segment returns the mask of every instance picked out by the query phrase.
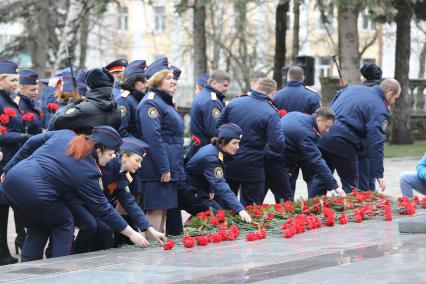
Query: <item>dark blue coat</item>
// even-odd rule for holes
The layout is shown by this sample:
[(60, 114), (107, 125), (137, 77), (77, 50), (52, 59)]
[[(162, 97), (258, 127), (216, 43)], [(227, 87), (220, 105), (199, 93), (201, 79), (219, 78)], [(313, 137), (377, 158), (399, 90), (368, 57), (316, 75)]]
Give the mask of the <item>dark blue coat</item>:
[(201, 140), (201, 146), (204, 146), (210, 143), (211, 138), (216, 137), (217, 127), (217, 121), (223, 108), (226, 106), (223, 101), (225, 97), (222, 93), (207, 84), (196, 96), (191, 106), (190, 116), (191, 116), (190, 128), (191, 134), (197, 137)]
[(183, 163), (183, 144), (184, 126), (182, 118), (176, 110), (170, 95), (154, 88), (153, 91), (146, 95), (140, 103), (137, 109), (137, 123), (139, 136), (150, 146), (150, 152), (144, 160), (143, 170), (141, 170), (141, 179), (147, 181), (160, 181), (161, 173), (171, 172), (171, 181), (181, 181), (185, 179), (185, 175)]
[(115, 82), (114, 83), (112, 89), (112, 94), (115, 99), (117, 99), (120, 95), (122, 90), (121, 87), (121, 83)]
[(186, 166), (187, 183), (197, 189), (199, 196), (207, 199), (210, 192), (214, 193), (215, 198), (222, 204), (224, 203), (227, 208), (223, 209), (231, 209), (235, 214), (245, 209), (244, 208), (230, 188), (224, 177), (224, 155), (217, 146), (209, 144), (203, 147), (190, 159)]
[(278, 91), (274, 97), (273, 100), (277, 108), (286, 110), (288, 112), (296, 111), (308, 114), (314, 113), (316, 109), (320, 108), (320, 95), (316, 92), (311, 89), (307, 88), (302, 82), (298, 81), (289, 81), (284, 88)]
[[(339, 98), (333, 103), (332, 108), (336, 115), (336, 121), (330, 131), (323, 138), (319, 146), (325, 150), (340, 156), (350, 158), (356, 155), (359, 151), (367, 150), (370, 159), (370, 177), (383, 178), (383, 171), (384, 143), (386, 138), (385, 129), (388, 123), (390, 117), (390, 113), (387, 101), (383, 92), (378, 86), (370, 87), (356, 85), (346, 87), (339, 95)], [(367, 146), (361, 142), (367, 140)], [(367, 149), (362, 148), (367, 147)]]
[(123, 90), (120, 96), (116, 98), (117, 105), (123, 107), (124, 107), (124, 116), (123, 114), (119, 131), (122, 138), (132, 136), (138, 138), (136, 115), (137, 108), (140, 102), (145, 94), (135, 91), (131, 92)]
[(3, 153), (3, 159), (0, 163), (0, 171), (19, 149), (21, 145), (28, 137), (23, 135), (24, 131), (24, 125), (20, 111), (18, 106), (12, 98), (12, 94), (9, 93), (3, 90), (0, 90), (0, 113), (4, 113), (4, 108), (10, 108), (14, 110), (16, 114), (16, 117), (10, 117), (8, 122), (5, 126), (7, 130), (6, 135), (0, 135), (0, 146)]
[(120, 203), (126, 211), (130, 217), (136, 224), (141, 231), (148, 229), (151, 225), (138, 205), (134, 197), (130, 192), (129, 188), (129, 184), (132, 180), (130, 173), (126, 172), (121, 172), (121, 163), (120, 161), (121, 157), (117, 157), (108, 163), (105, 167), (101, 167), (103, 188), (104, 189), (104, 193), (107, 198), (113, 206), (116, 205), (116, 201), (120, 202)]
[(320, 136), (317, 127), (315, 115), (310, 115), (298, 112), (292, 112), (281, 118), (280, 124), (285, 137), (285, 150), (283, 153), (284, 160), (289, 169), (300, 163), (307, 165), (305, 168), (310, 172), (303, 174), (311, 176), (316, 175), (327, 189), (331, 190), (339, 187), (332, 173), (323, 158), (319, 148)]
[(16, 98), (15, 97), (15, 102), (18, 104), (21, 114), (32, 113), (33, 113), (35, 117), (30, 123), (24, 122), (24, 128), (27, 129), (29, 134), (34, 135), (41, 133), (43, 129), (43, 121), (42, 114), (43, 114), (39, 108), (36, 101), (32, 99), (21, 94), (18, 94)]
[(264, 169), (264, 164), (265, 146), (268, 144), (269, 149), (280, 154), (284, 148), (284, 137), (279, 124), (280, 119), (277, 111), (269, 97), (253, 90), (250, 95), (237, 98), (233, 100), (224, 108), (218, 121), (218, 127), (223, 124), (228, 123), (234, 123), (240, 126), (243, 133), (240, 148), (232, 161), (227, 164), (226, 173), (226, 177), (240, 181), (256, 182), (265, 180)]
[(55, 97), (54, 92), (55, 88), (51, 86), (46, 86), (42, 88), (41, 101), (41, 111), (45, 114), (43, 126), (44, 128), (48, 128), (50, 124), (50, 120), (54, 113), (51, 112), (47, 107), (48, 103), (53, 103), (58, 104), (58, 102)]
[[(34, 202), (41, 202), (47, 206), (51, 203), (59, 200), (75, 198), (75, 194), (82, 199), (85, 205), (98, 217), (112, 228), (115, 232), (120, 232), (126, 228), (127, 224), (122, 217), (118, 214), (105, 197), (102, 187), (101, 172), (93, 156), (91, 155), (85, 158), (78, 160), (73, 157), (66, 155), (67, 146), (76, 134), (70, 130), (62, 130), (58, 131), (46, 132), (35, 136), (27, 141), (13, 158), (5, 167), (5, 172), (11, 171), (22, 171), (22, 176), (26, 176), (26, 180), (31, 180), (32, 187), (26, 186), (24, 190), (28, 191), (28, 194), (34, 196)], [(14, 195), (5, 188), (5, 194), (13, 204), (20, 205), (20, 195)], [(13, 180), (14, 187), (20, 187), (20, 180)], [(37, 214), (37, 212), (30, 212), (25, 215), (32, 214)], [(30, 210), (21, 207), (20, 210)]]

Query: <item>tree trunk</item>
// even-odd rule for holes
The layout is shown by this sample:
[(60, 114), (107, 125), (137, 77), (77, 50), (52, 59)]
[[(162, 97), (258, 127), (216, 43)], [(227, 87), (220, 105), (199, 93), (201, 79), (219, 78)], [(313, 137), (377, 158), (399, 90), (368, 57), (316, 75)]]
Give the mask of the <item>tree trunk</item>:
[(35, 4), (34, 9), (34, 14), (37, 15), (33, 20), (29, 21), (29, 25), (27, 26), (27, 30), (29, 34), (28, 37), (33, 42), (30, 44), (28, 44), (28, 49), (30, 50), (33, 70), (42, 78), (45, 76), (46, 64), (48, 60), (49, 38), (49, 31), (46, 27), (48, 26), (49, 22), (49, 10), (51, 5), (53, 4), (52, 1), (40, 1)]
[(338, 7), (338, 46), (339, 58), (343, 75), (346, 83), (355, 83), (360, 81), (360, 74), (359, 69), (360, 65), (359, 48), (358, 26), (357, 26), (359, 10), (352, 4), (347, 4), (341, 3)]
[(395, 74), (395, 79), (398, 80), (402, 88), (400, 97), (397, 99), (392, 112), (392, 125), (391, 144), (411, 144), (413, 141), (410, 130), (410, 119), (411, 107), (409, 101), (409, 71), (410, 49), (410, 25), (413, 14), (413, 12), (411, 0), (394, 0), (394, 6), (397, 10), (396, 18), (395, 19), (397, 28), (396, 29)]
[(426, 42), (424, 42), (421, 53), (420, 52), (419, 61), (419, 69), (418, 78), (420, 79), (424, 79), (425, 74), (426, 56)]
[(202, 0), (197, 0), (194, 7), (193, 30), (194, 58), (194, 83), (196, 80), (198, 73), (207, 73), (207, 66), (206, 43), (206, 31), (205, 27), (206, 13), (206, 9), (204, 5)]
[(285, 66), (286, 46), (286, 33), (287, 19), (286, 15), (289, 10), (289, 1), (279, 1), (281, 2), (277, 5), (276, 12), (275, 40), (276, 40), (275, 46), (274, 65), (273, 78), (277, 83), (280, 88), (282, 84), (282, 75), (281, 68)]
[[(75, 51), (78, 41), (77, 37), (80, 26), (82, 22), (82, 18), (85, 17), (89, 10), (90, 5), (89, 1), (81, 0), (70, 0), (69, 7), (66, 20), (64, 29), (61, 34), (60, 39), (60, 43), (56, 60), (54, 65), (55, 70), (62, 68), (69, 65), (68, 60), (66, 49), (68, 45), (69, 56), (74, 59)], [(66, 42), (64, 39), (65, 36)]]
[(80, 31), (80, 40), (79, 45), (80, 49), (79, 58), (79, 69), (84, 69), (86, 64), (87, 50), (88, 42), (88, 38), (90, 21), (90, 17), (91, 13), (90, 12), (85, 15), (85, 16), (82, 21)]
[(294, 17), (293, 22), (293, 33), (292, 52), (292, 56), (293, 64), (297, 63), (296, 62), (296, 57), (298, 56), (299, 50), (299, 39), (300, 19), (300, 0), (294, 0), (293, 5), (293, 13)]

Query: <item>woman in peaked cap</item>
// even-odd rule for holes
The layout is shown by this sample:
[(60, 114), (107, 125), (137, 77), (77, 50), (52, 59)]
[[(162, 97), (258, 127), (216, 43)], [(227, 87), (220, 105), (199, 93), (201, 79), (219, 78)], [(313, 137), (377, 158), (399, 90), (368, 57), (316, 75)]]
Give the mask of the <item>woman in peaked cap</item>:
[(37, 135), (29, 140), (6, 166), (4, 170), (6, 174), (3, 178), (3, 185), (4, 195), (14, 209), (18, 211), (24, 217), (28, 231), (21, 257), (22, 261), (29, 261), (43, 258), (43, 250), (49, 236), (51, 236), (52, 246), (52, 257), (64, 256), (71, 253), (74, 230), (74, 218), (65, 201), (77, 195), (92, 212), (115, 231), (127, 235), (137, 246), (148, 246), (147, 241), (142, 235), (132, 229), (115, 210), (107, 200), (102, 190), (101, 172), (98, 166), (104, 166), (114, 157), (114, 153), (122, 143), (120, 136), (114, 129), (108, 126), (98, 126), (93, 129), (92, 136), (78, 135), (70, 130), (52, 131)]

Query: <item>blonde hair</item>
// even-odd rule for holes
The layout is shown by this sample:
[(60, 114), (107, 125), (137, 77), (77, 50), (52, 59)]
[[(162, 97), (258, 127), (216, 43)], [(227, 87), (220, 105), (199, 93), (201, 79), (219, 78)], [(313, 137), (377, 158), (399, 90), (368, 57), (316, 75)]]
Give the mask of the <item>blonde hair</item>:
[(149, 87), (152, 88), (159, 88), (162, 84), (164, 80), (170, 72), (174, 72), (170, 69), (164, 69), (154, 74), (147, 82)]
[(80, 96), (78, 90), (76, 89), (70, 92), (63, 92), (61, 89), (61, 85), (59, 84), (55, 87), (54, 94), (57, 100), (66, 100), (64, 101), (72, 100), (76, 101), (80, 99)]

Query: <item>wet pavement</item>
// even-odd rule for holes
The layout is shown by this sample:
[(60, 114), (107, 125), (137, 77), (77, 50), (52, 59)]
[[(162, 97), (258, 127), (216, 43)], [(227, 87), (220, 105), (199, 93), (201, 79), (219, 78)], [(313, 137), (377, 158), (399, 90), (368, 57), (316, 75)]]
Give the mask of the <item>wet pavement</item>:
[[(399, 234), (397, 222), (409, 220), (420, 220), (426, 216), (407, 217), (395, 216), (391, 223), (380, 220), (368, 220), (360, 224), (350, 223), (344, 226), (326, 227), (298, 235), (291, 239), (271, 237), (261, 241), (249, 242), (242, 240), (217, 244), (210, 244), (206, 247), (189, 249), (177, 246), (171, 251), (165, 251), (161, 248), (141, 249), (130, 247), (79, 255), (0, 267), (0, 282), (23, 283), (168, 283), (338, 283), (426, 283), (426, 272), (423, 267), (426, 260), (426, 234)], [(386, 177), (388, 181), (388, 193), (393, 196), (399, 196), (399, 189), (397, 181), (400, 172), (414, 169), (418, 159), (396, 159), (386, 161)], [(305, 196), (306, 188), (302, 180), (298, 180), (296, 196)], [(417, 215), (426, 215), (426, 210), (420, 209)]]

